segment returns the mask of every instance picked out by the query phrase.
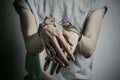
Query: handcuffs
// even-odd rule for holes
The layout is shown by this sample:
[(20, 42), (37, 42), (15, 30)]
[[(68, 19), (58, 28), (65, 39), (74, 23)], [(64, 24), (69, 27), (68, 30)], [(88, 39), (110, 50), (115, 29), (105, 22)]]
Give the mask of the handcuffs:
[(71, 31), (77, 33), (79, 36), (78, 42), (81, 40), (82, 36), (82, 32), (79, 30), (69, 22), (67, 20), (66, 22), (62, 22), (62, 26), (64, 30)]

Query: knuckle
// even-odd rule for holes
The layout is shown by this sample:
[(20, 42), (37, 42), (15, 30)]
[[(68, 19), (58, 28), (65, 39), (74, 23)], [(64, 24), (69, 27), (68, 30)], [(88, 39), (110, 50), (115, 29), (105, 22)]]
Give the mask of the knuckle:
[(50, 39), (53, 41), (55, 41), (55, 36), (51, 36)]

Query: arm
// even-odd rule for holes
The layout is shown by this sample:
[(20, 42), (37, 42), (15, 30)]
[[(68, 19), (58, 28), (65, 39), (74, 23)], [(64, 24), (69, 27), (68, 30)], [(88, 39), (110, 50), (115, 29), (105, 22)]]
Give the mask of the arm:
[(28, 52), (32, 54), (36, 54), (42, 51), (43, 49), (43, 45), (41, 39), (38, 35), (37, 32), (37, 28), (34, 16), (30, 10), (22, 8), (17, 8), (17, 11), (20, 17), (21, 27), (24, 39), (26, 48)]
[(96, 45), (100, 31), (101, 26), (103, 17), (104, 15), (105, 9), (103, 8), (98, 10), (97, 10), (92, 13), (89, 17), (86, 27), (83, 33), (82, 39), (81, 40), (78, 44), (78, 46), (83, 54), (86, 58), (90, 57), (93, 53), (96, 47)]
[[(101, 27), (102, 20), (104, 13), (105, 9), (101, 9), (99, 10), (98, 10), (92, 13), (89, 18), (88, 23), (82, 37), (81, 41), (78, 43), (79, 35), (77, 34), (73, 31), (71, 31), (63, 30), (63, 33), (66, 40), (72, 44), (71, 48), (71, 52), (73, 53), (75, 49), (77, 44), (78, 44), (79, 49), (84, 53), (83, 55), (87, 58), (91, 56), (95, 49), (96, 45), (100, 30), (100, 25)], [(50, 74), (53, 75), (56, 69), (56, 73), (59, 73), (63, 66), (59, 65), (58, 66), (57, 68), (56, 64), (53, 64), (51, 70)], [(44, 65), (44, 70), (46, 71), (48, 69), (50, 61), (51, 60), (47, 59)]]

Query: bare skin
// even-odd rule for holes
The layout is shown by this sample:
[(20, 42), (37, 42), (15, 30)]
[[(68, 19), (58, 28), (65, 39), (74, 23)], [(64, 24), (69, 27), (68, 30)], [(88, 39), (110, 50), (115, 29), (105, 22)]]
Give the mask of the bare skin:
[[(104, 14), (105, 10), (104, 8), (93, 12), (90, 16), (85, 30), (82, 37), (81, 41), (79, 43), (74, 43), (78, 41), (75, 41), (75, 39), (78, 39), (78, 35), (75, 35), (76, 33), (69, 34), (72, 32), (70, 31), (64, 31), (67, 33), (67, 37), (72, 44), (73, 42), (74, 47), (73, 45), (74, 48), (70, 51), (74, 52), (76, 45), (77, 44), (78, 44), (78, 47), (83, 54), (81, 55), (83, 55), (87, 58), (89, 58), (93, 53), (95, 49), (98, 37), (100, 32), (100, 28), (102, 23), (102, 21)], [(59, 73), (60, 71), (64, 66), (59, 65), (57, 68), (56, 64), (53, 64), (54, 68), (54, 71), (52, 68), (50, 74), (53, 75), (56, 69), (56, 73)], [(49, 60), (46, 60), (46, 64), (44, 66), (45, 69), (47, 70), (48, 67), (50, 62)], [(49, 62), (47, 65), (47, 61)]]
[[(79, 35), (71, 31), (67, 31), (65, 30), (63, 31), (64, 35), (66, 35), (68, 40), (69, 40), (72, 45), (71, 47), (71, 51), (73, 54), (75, 50), (78, 43), (77, 40), (78, 42)], [(59, 73), (61, 69), (65, 67), (66, 66), (68, 65), (62, 66), (64, 65), (62, 65), (58, 62), (59, 63), (54, 64), (56, 63), (53, 63), (50, 73), (52, 75), (55, 73), (53, 72)], [(47, 58), (44, 66), (44, 70), (45, 72), (48, 68), (50, 63), (51, 62), (49, 58)], [(69, 57), (68, 60), (70, 61)], [(74, 40), (74, 41), (73, 42), (73, 40)], [(54, 69), (53, 70), (53, 68), (54, 68)], [(55, 70), (56, 70), (56, 71), (55, 72)]]
[[(100, 30), (100, 25), (101, 27), (102, 19), (105, 11), (104, 7), (103, 9), (100, 9), (95, 11), (90, 15), (85, 31), (83, 32), (83, 36), (80, 42), (78, 44), (77, 41), (75, 39), (78, 38), (78, 34), (75, 33), (70, 31), (69, 32), (63, 31), (63, 32), (56, 28), (54, 28), (49, 25), (49, 30), (47, 27), (46, 30), (49, 31), (50, 31), (54, 33), (56, 35), (53, 35), (49, 38), (51, 38), (51, 42), (53, 42), (52, 44), (57, 47), (58, 50), (61, 50), (61, 58), (63, 60), (68, 64), (69, 64), (69, 60), (67, 58), (63, 53), (62, 49), (60, 47), (60, 45), (56, 45), (53, 43), (58, 43), (58, 41), (60, 41), (66, 50), (69, 55), (71, 55), (71, 59), (75, 60), (74, 59), (73, 56), (72, 56), (75, 49), (74, 49), (75, 46), (76, 48), (77, 44), (80, 50), (83, 54), (82, 55), (88, 58), (89, 57), (92, 55), (95, 49), (96, 45)], [(37, 32), (38, 30), (38, 29), (36, 25), (35, 19), (33, 15), (30, 10), (25, 9), (21, 8), (18, 8), (17, 10), (20, 16), (21, 23), (21, 27), (23, 34), (26, 46), (27, 51), (31, 53), (32, 54), (37, 54), (41, 52), (44, 48), (42, 42), (42, 38), (38, 36)], [(69, 41), (75, 43), (75, 45), (71, 46), (66, 42), (64, 41), (67, 40), (64, 36), (63, 33), (67, 35), (69, 40), (71, 40)], [(55, 70), (52, 67), (51, 73), (53, 74)], [(74, 35), (72, 36), (67, 34), (73, 34), (71, 35)], [(70, 49), (70, 47), (74, 48), (73, 49)], [(46, 60), (49, 61), (50, 63), (50, 60)], [(74, 38), (72, 37), (74, 36), (75, 37)], [(58, 72), (60, 71), (59, 69)]]
[[(37, 32), (38, 30), (36, 24), (35, 19), (33, 15), (29, 10), (21, 8), (17, 8), (19, 9), (17, 10), (20, 16), (21, 23), (21, 27), (23, 34), (26, 46), (27, 51), (30, 53), (35, 55), (42, 51), (44, 48), (43, 44), (42, 44), (43, 42), (41, 36), (40, 38)], [(64, 43), (61, 44), (64, 44), (65, 42), (65, 46), (68, 52), (73, 58), (74, 61), (74, 57), (73, 55), (70, 51), (68, 47), (66, 45), (65, 40), (63, 36), (61, 31), (58, 29), (54, 28), (49, 25), (49, 27), (52, 27), (45, 30), (49, 30), (47, 31), (53, 30), (50, 32), (54, 32), (54, 35), (58, 37), (57, 38), (61, 41), (62, 40), (64, 40)], [(65, 62), (65, 64), (67, 64), (68, 66), (69, 62), (65, 56), (64, 55), (59, 46), (60, 45), (57, 45), (55, 44), (58, 43), (55, 37), (51, 37), (55, 43), (52, 43), (59, 47), (56, 49), (60, 50), (57, 52), (60, 52), (61, 50), (62, 55), (61, 54), (58, 56), (62, 56), (61, 57)]]
[[(61, 45), (63, 47), (64, 51), (66, 51), (70, 57), (74, 62), (75, 59), (73, 53), (71, 53), (70, 48), (71, 46), (67, 43), (66, 42), (66, 41), (61, 30), (56, 28), (53, 23), (53, 25), (52, 26), (49, 22), (47, 25), (43, 25), (47, 23), (44, 23), (49, 20), (47, 19), (51, 19), (50, 18), (46, 19), (46, 21), (39, 26), (39, 27), (43, 27), (38, 29), (41, 29), (37, 31), (41, 32), (38, 34), (43, 34), (41, 36), (45, 46), (46, 48), (46, 46), (53, 51), (54, 48), (56, 52), (57, 57), (58, 55), (59, 57), (64, 63), (68, 65), (69, 63), (69, 62), (66, 57), (64, 53), (61, 48)], [(48, 53), (49, 58), (51, 59), (51, 55)], [(53, 45), (53, 49), (52, 47)]]
[[(52, 39), (52, 38), (48, 39), (49, 37), (54, 37), (57, 36), (57, 34), (59, 34), (60, 32), (59, 31), (56, 31), (59, 32), (59, 33), (56, 33), (53, 31), (55, 27), (54, 25), (56, 25), (53, 23), (53, 20), (51, 20), (51, 18), (48, 17), (46, 18), (46, 17), (44, 22), (40, 24), (39, 29), (38, 29), (38, 34), (40, 34), (43, 37), (43, 39), (45, 41), (44, 44), (45, 44), (45, 49), (46, 49), (46, 52), (48, 56), (45, 58), (46, 62), (44, 67), (44, 71), (46, 71), (48, 67), (50, 62), (53, 61), (53, 65), (50, 72), (51, 75), (53, 75), (53, 73), (55, 72), (55, 69), (56, 67), (59, 67), (57, 68), (56, 73), (59, 73), (59, 71), (61, 70), (61, 68), (67, 66), (69, 64), (65, 63), (65, 61), (59, 55), (55, 55), (58, 54), (60, 51), (55, 48), (59, 46), (59, 48), (62, 48), (64, 51), (63, 51), (60, 49), (63, 55), (66, 57), (66, 59), (70, 60), (70, 56), (65, 54), (67, 54), (67, 51), (65, 51), (65, 49), (66, 47), (63, 45), (66, 44), (66, 41), (68, 42), (69, 45), (70, 45), (70, 49), (71, 49), (72, 54), (74, 51), (78, 41), (79, 35), (81, 34), (77, 31), (77, 29), (75, 29), (75, 27), (72, 26), (72, 25), (69, 25), (69, 23), (68, 22), (64, 22), (62, 24), (64, 28), (66, 28), (67, 29), (62, 31), (63, 35), (64, 36), (63, 39), (64, 39), (65, 36), (65, 41), (61, 41), (60, 43), (59, 40), (56, 39), (56, 41), (58, 41), (58, 43), (55, 43), (55, 44), (53, 42), (50, 42), (50, 39)], [(75, 35), (71, 37), (71, 40), (69, 39), (69, 36), (70, 36), (75, 33), (74, 32), (76, 32), (80, 34), (76, 34)], [(47, 35), (43, 35), (46, 34), (46, 31), (44, 32), (44, 30), (50, 31), (47, 33)], [(72, 39), (74, 39), (75, 38), (76, 41), (72, 42)], [(54, 45), (59, 44), (57, 46), (54, 47)], [(45, 25), (47, 20), (47, 25)], [(59, 36), (62, 36), (62, 34), (60, 34)], [(50, 24), (53, 23), (53, 25)], [(52, 30), (49, 30), (49, 29), (52, 29)], [(77, 37), (74, 37), (74, 36), (77, 36)], [(62, 43), (62, 42), (65, 42), (65, 43)], [(70, 31), (69, 33), (68, 31)], [(53, 39), (52, 41), (54, 41)], [(49, 24), (48, 21), (49, 21)], [(52, 34), (54, 34), (52, 35)], [(61, 30), (60, 30), (61, 31)], [(68, 30), (68, 31), (67, 30)], [(51, 33), (51, 34), (50, 34)], [(56, 37), (57, 38), (57, 37)], [(59, 39), (59, 38), (58, 38)], [(76, 43), (75, 42), (76, 42)], [(51, 43), (51, 44), (50, 44)], [(53, 44), (52, 43), (53, 43)], [(62, 43), (62, 44), (61, 44)], [(52, 44), (52, 45), (51, 45)], [(59, 45), (60, 45), (60, 46)], [(74, 46), (73, 45), (74, 45)], [(68, 46), (67, 46), (68, 47)], [(73, 46), (73, 47), (72, 46)], [(55, 49), (55, 50), (54, 49)], [(51, 60), (51, 61), (50, 61)]]

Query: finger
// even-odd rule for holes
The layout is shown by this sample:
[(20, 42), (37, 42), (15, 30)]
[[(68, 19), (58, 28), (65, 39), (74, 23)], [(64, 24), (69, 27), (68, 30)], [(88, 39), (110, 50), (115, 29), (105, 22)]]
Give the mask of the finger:
[(69, 62), (66, 57), (59, 45), (57, 40), (55, 36), (54, 35), (51, 39), (51, 43), (55, 46), (55, 49), (60, 59), (62, 59), (65, 63), (69, 65)]
[(60, 38), (60, 36), (56, 38), (58, 38), (58, 40), (64, 48), (69, 55), (72, 60), (75, 61), (75, 58), (73, 54), (68, 46), (68, 45), (65, 40), (65, 38), (61, 36)]
[[(53, 55), (53, 58), (63, 66), (65, 66), (65, 65), (60, 58), (56, 55), (56, 51), (53, 49), (53, 53), (52, 51)], [(54, 49), (54, 47), (50, 41), (50, 45), (52, 49), (53, 47)], [(62, 46), (61, 48), (63, 49)], [(63, 52), (64, 54), (64, 49)]]
[(66, 57), (62, 51), (55, 36), (52, 35), (55, 35), (50, 32), (48, 31), (50, 30), (46, 31), (47, 36), (49, 36), (48, 40), (49, 38), (50, 40), (53, 45), (55, 49), (58, 54), (58, 55), (60, 58), (61, 59), (67, 64), (69, 65), (69, 63)]
[(52, 57), (55, 56), (55, 52), (53, 48), (51, 48), (53, 47), (48, 44), (46, 44), (46, 48), (47, 46), (46, 51), (46, 52), (50, 60), (52, 60), (55, 64), (56, 62), (56, 60)]
[[(53, 61), (53, 63), (56, 63), (56, 61), (53, 56), (48, 56), (51, 61)], [(46, 52), (50, 52), (51, 53), (47, 48), (46, 51)]]
[(63, 60), (59, 60), (61, 59), (57, 56), (55, 56), (56, 61), (58, 61), (62, 66), (66, 66), (65, 65), (62, 61)]
[(58, 74), (61, 70), (63, 66), (60, 64), (59, 64), (56, 70), (56, 74)]
[(49, 42), (49, 47), (51, 50), (51, 55), (53, 56), (57, 55), (54, 47), (50, 41)]
[[(70, 58), (67, 54), (67, 58), (70, 62)], [(64, 65), (66, 66), (62, 66), (65, 68), (69, 65)]]
[(68, 31), (64, 30), (63, 31), (63, 35), (68, 43), (72, 46), (75, 44), (72, 43), (71, 42), (68, 36), (69, 35)]
[(44, 70), (45, 72), (48, 68), (51, 61), (47, 56), (45, 59), (46, 60), (44, 66)]
[(56, 69), (57, 66), (58, 65), (53, 63), (50, 73), (52, 75), (53, 75)]
[(52, 57), (50, 51), (50, 49), (46, 43), (45, 49), (47, 54), (47, 55), (49, 58), (50, 60)]

